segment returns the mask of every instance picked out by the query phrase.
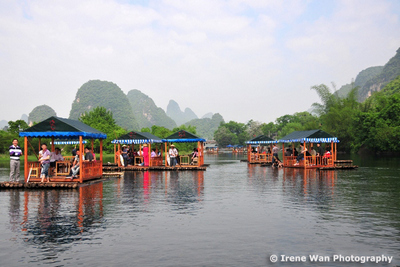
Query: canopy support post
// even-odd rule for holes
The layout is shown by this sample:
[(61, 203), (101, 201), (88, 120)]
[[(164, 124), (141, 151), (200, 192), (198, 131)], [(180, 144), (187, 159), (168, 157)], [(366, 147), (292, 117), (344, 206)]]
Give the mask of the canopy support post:
[(167, 167), (168, 161), (167, 162), (168, 153), (167, 146), (167, 142), (163, 143), (165, 144), (165, 165), (164, 163), (165, 167)]
[(54, 140), (54, 136), (52, 136), (51, 139), (51, 152), (54, 152), (55, 150)]
[(306, 148), (307, 150), (306, 146), (306, 142), (304, 140), (303, 145), (303, 149), (304, 147), (303, 152), (303, 159), (304, 169), (307, 168), (306, 161)]
[(103, 139), (100, 139), (100, 162), (103, 163)]
[(148, 153), (149, 163), (149, 167), (153, 166), (152, 165), (151, 150), (151, 143), (149, 143), (148, 146)]
[(84, 166), (83, 159), (83, 140), (82, 136), (79, 136), (79, 149), (80, 153), (79, 158), (80, 170), (80, 174), (79, 178), (81, 184), (83, 181)]
[(117, 159), (118, 167), (121, 167), (120, 156), (121, 154), (122, 156), (121, 151), (121, 146), (119, 142), (118, 145), (118, 154)]
[(28, 168), (28, 140), (26, 135), (24, 138), (24, 180), (26, 184), (28, 176), (29, 175)]

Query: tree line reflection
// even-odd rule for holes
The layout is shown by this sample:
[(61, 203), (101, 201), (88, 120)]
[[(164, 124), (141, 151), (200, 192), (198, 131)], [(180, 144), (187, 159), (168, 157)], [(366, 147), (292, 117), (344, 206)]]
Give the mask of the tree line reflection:
[(123, 178), (113, 178), (104, 182), (100, 182), (80, 187), (76, 190), (11, 190), (2, 192), (9, 195), (8, 213), (9, 221), (9, 229), (19, 235), (25, 244), (40, 251), (30, 262), (39, 262), (45, 260), (54, 262), (58, 258), (57, 254), (70, 249), (75, 242), (90, 242), (102, 237), (96, 233), (103, 231), (110, 225), (106, 221), (116, 215), (115, 203), (135, 206), (137, 212), (144, 212), (153, 204), (158, 205), (161, 199), (164, 206), (168, 205), (173, 210), (186, 213), (195, 212), (198, 207), (194, 204), (202, 201), (204, 196), (204, 172), (150, 172), (135, 172), (125, 173)]

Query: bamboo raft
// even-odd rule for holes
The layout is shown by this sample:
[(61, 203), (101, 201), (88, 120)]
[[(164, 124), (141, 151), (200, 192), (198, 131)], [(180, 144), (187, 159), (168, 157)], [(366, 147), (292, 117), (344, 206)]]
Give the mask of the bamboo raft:
[(3, 189), (75, 189), (79, 187), (78, 183), (74, 182), (65, 183), (55, 182), (42, 183), (40, 182), (31, 182), (27, 183), (21, 182), (1, 182), (0, 185), (0, 190)]
[(122, 172), (123, 171), (183, 171), (181, 170), (199, 171), (197, 170), (205, 171), (208, 165), (204, 164), (206, 165), (198, 166), (179, 166), (175, 167), (155, 166), (149, 167), (141, 166), (121, 167), (116, 166), (104, 165), (103, 166), (103, 171), (107, 172), (112, 171)]
[[(306, 168), (309, 169), (328, 170), (346, 170), (357, 169), (358, 167), (357, 165), (353, 165), (353, 161), (351, 160), (337, 160), (333, 162), (336, 164), (333, 166), (310, 166)], [(272, 164), (273, 163), (257, 162), (253, 162), (248, 164), (260, 164), (261, 167), (271, 166)], [(299, 165), (297, 166), (285, 166), (285, 168), (303, 168), (303, 166)], [(240, 162), (247, 162), (249, 161), (245, 159), (241, 159)]]
[(356, 169), (359, 167), (355, 165), (351, 165), (353, 166), (341, 166), (325, 167), (320, 167), (317, 169), (322, 170), (336, 170), (341, 169), (345, 170)]

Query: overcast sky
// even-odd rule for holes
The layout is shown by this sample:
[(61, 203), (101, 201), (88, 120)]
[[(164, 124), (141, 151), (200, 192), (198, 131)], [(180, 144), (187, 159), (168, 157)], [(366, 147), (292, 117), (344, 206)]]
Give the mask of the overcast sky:
[(183, 111), (188, 106), (200, 117), (208, 112), (219, 113), (228, 121), (246, 122), (251, 119), (268, 123), (283, 115), (308, 110), (313, 102), (319, 101), (317, 94), (309, 88), (317, 84), (335, 82), (338, 88), (354, 79), (359, 71), (372, 66), (383, 65), (392, 57), (400, 46), (400, 0), (383, 0), (335, 1), (327, 0), (305, 1), (251, 0), (206, 0), (158, 1), (132, 0), (108, 1), (0, 0), (0, 86), (1, 93), (0, 120), (18, 120), (23, 113), (29, 114), (35, 106), (46, 104), (52, 107), (60, 117), (68, 117), (72, 103), (80, 86), (90, 80), (96, 79), (114, 82), (126, 93), (133, 89), (138, 89), (153, 99), (157, 105), (165, 110), (170, 99), (177, 101)]

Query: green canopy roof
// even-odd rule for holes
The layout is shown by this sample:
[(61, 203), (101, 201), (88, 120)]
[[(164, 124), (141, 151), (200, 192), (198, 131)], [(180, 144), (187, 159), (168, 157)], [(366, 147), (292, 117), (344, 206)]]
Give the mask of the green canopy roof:
[(296, 131), (289, 134), (282, 138), (277, 142), (281, 143), (298, 142), (317, 143), (324, 143), (339, 142), (339, 140), (335, 137), (330, 134), (325, 132), (321, 130), (309, 130), (307, 131)]
[(130, 144), (135, 144), (154, 143), (163, 143), (162, 139), (150, 133), (146, 132), (136, 132), (132, 131), (128, 133), (124, 135), (123, 135), (117, 139), (115, 139), (110, 143)]
[(191, 133), (184, 130), (181, 130), (163, 139), (164, 142), (178, 142), (176, 143), (183, 142), (196, 142), (200, 141), (201, 142), (205, 142), (206, 140), (195, 135)]
[(107, 139), (107, 135), (79, 121), (75, 120), (68, 119), (52, 116), (43, 121), (29, 128), (24, 131), (18, 134), (22, 137), (53, 137), (57, 139), (75, 139), (81, 136), (84, 138)]
[(248, 144), (265, 144), (276, 143), (278, 142), (265, 135), (260, 135), (246, 142)]

